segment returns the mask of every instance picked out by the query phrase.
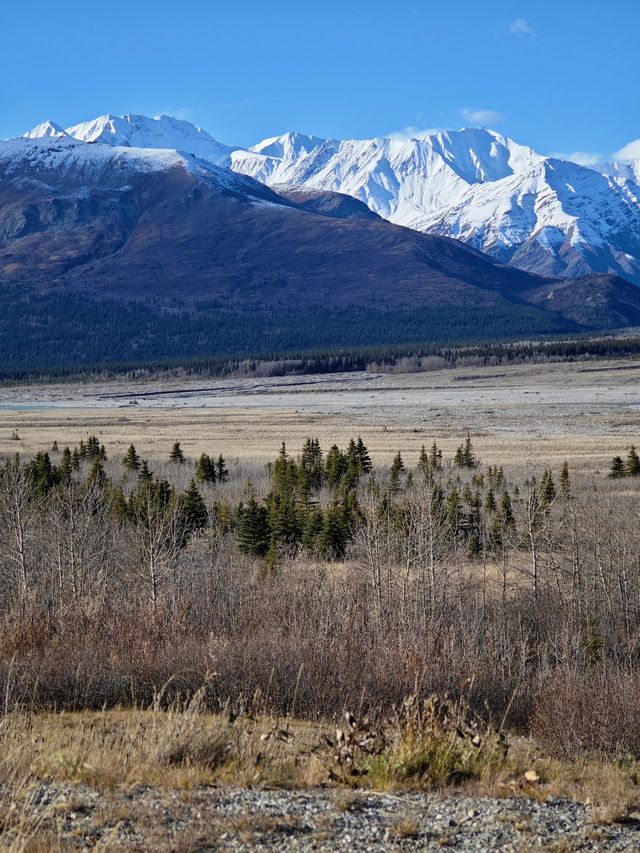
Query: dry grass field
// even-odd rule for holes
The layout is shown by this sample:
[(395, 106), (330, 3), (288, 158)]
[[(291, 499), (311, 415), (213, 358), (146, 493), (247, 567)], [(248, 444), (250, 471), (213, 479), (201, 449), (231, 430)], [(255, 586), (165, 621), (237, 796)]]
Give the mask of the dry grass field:
[(273, 458), (283, 440), (296, 451), (307, 436), (317, 436), (324, 448), (361, 434), (376, 463), (387, 463), (398, 450), (410, 461), (436, 438), (445, 453), (453, 453), (467, 431), (471, 433), (478, 454), (485, 464), (558, 466), (568, 458), (574, 470), (605, 471), (611, 456), (640, 438), (640, 363), (621, 361), (477, 368), (395, 375), (361, 373), (265, 379), (187, 380), (176, 378), (159, 382), (7, 387), (0, 390), (0, 452), (30, 454), (55, 442), (72, 445), (93, 432), (113, 455), (120, 455), (131, 441), (149, 459), (165, 459), (172, 442), (179, 439), (187, 455), (195, 457), (204, 452), (221, 452), (229, 460), (265, 462)]
[[(206, 531), (178, 550), (162, 577), (158, 604), (147, 597), (146, 529), (95, 516), (95, 505), (44, 501), (34, 516), (7, 479), (3, 510), (20, 536), (0, 547), (8, 591), (24, 555), (25, 595), (6, 616), (0, 641), (5, 677), (0, 696), (0, 850), (133, 849), (289, 850), (370, 849), (635, 849), (640, 816), (637, 708), (640, 684), (634, 669), (599, 667), (607, 641), (621, 660), (636, 654), (637, 549), (635, 481), (608, 478), (611, 458), (640, 443), (640, 363), (621, 361), (477, 368), (394, 375), (363, 373), (260, 379), (195, 380), (178, 377), (142, 382), (0, 388), (0, 454), (28, 457), (57, 443), (59, 450), (95, 434), (108, 450), (107, 474), (122, 479), (122, 458), (130, 443), (179, 489), (185, 489), (194, 467), (168, 464), (170, 446), (178, 440), (188, 458), (223, 453), (232, 474), (228, 483), (202, 486), (204, 498), (244, 499), (247, 478), (266, 488), (265, 462), (275, 459), (283, 439), (294, 455), (312, 435), (325, 449), (361, 435), (376, 466), (388, 465), (398, 450), (411, 467), (435, 440), (445, 456), (442, 483), (467, 432), (482, 466), (498, 465), (523, 488), (513, 524), (530, 535), (498, 549), (479, 556), (418, 513), (404, 528), (369, 527), (343, 560), (324, 562), (314, 554), (279, 555), (275, 570), (237, 550), (234, 532)], [(575, 491), (526, 527), (528, 469), (558, 471), (566, 459)], [(476, 704), (406, 705), (401, 698), (422, 692), (444, 697), (462, 685)], [(427, 528), (441, 551), (430, 575), (422, 533)], [(376, 696), (369, 724), (364, 694)], [(354, 710), (359, 720), (345, 725), (344, 710)], [(488, 525), (495, 512), (479, 502)]]

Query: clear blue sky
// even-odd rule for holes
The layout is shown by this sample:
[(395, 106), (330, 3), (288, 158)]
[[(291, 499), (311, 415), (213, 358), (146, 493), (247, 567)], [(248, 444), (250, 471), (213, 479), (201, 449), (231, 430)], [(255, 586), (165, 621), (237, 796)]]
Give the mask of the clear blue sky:
[(85, 0), (0, 0), (0, 138), (17, 135), (48, 117), (67, 125), (108, 112), (170, 113), (200, 124), (225, 143), (247, 145), (290, 128), (323, 136), (368, 137), (406, 128), (457, 127), (482, 123), (493, 127), (546, 153), (583, 151), (607, 154), (640, 137), (640, 2), (636, 0), (537, 0), (431, 1), (326, 0), (316, 3), (271, 0), (235, 2), (116, 0), (104, 2)]

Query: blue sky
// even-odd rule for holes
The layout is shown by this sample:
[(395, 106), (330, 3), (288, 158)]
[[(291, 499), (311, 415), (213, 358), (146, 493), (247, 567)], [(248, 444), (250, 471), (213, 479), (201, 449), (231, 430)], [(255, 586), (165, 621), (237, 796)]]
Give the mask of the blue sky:
[(366, 137), (403, 130), (488, 125), (545, 153), (577, 151), (607, 155), (640, 138), (640, 1), (613, 0), (605, 5), (587, 0), (496, 0), (449, 2), (330, 0), (314, 3), (271, 0), (235, 2), (116, 0), (95, 3), (75, 0), (1, 0), (0, 138), (17, 135), (48, 117), (66, 126), (107, 112), (171, 113), (199, 124), (225, 143), (245, 145), (292, 128), (321, 136)]

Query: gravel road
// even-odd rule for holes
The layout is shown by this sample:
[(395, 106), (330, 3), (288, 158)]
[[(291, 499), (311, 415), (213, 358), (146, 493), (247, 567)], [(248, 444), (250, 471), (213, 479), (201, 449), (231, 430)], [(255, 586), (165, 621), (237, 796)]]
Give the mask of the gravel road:
[[(640, 851), (640, 815), (632, 814), (622, 822), (598, 823), (587, 806), (563, 800), (540, 801), (524, 798), (497, 799), (435, 794), (386, 794), (318, 789), (299, 791), (198, 788), (187, 791), (167, 791), (140, 786), (124, 792), (101, 793), (88, 787), (41, 786), (33, 803), (51, 815), (41, 827), (65, 845), (64, 849), (89, 849), (97, 845), (143, 851), (400, 851), (430, 850), (483, 851)], [(0, 844), (8, 840), (0, 834)]]

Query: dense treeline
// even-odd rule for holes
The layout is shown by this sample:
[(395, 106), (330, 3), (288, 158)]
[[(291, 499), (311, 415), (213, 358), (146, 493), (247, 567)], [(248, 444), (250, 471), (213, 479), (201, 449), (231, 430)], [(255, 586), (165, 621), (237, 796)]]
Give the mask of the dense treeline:
[(313, 323), (308, 310), (286, 301), (272, 308), (211, 303), (195, 304), (119, 301), (89, 295), (52, 292), (44, 294), (22, 294), (13, 287), (2, 292), (0, 319), (0, 365), (20, 375), (26, 366), (33, 371), (116, 363), (124, 359), (130, 362), (163, 362), (177, 359), (258, 357), (273, 352), (285, 353), (343, 347), (392, 346), (398, 341), (410, 342), (496, 339), (519, 336), (556, 334), (579, 330), (579, 326), (543, 313), (532, 306), (504, 304), (480, 308), (471, 313), (465, 308), (452, 307), (388, 310), (356, 305), (337, 309), (329, 306), (313, 311)]
[(228, 462), (214, 452), (189, 460), (177, 441), (163, 459), (144, 460), (133, 445), (116, 458), (93, 436), (73, 448), (53, 447), (29, 459), (7, 458), (0, 469), (0, 688), (8, 700), (77, 708), (147, 700), (171, 678), (168, 693), (196, 689), (207, 679), (210, 703), (246, 707), (256, 702), (288, 712), (295, 697), (297, 713), (331, 715), (360, 704), (372, 712), (389, 707), (412, 691), (470, 692), (473, 703), (543, 736), (559, 750), (596, 749), (640, 753), (635, 711), (640, 690), (640, 506), (635, 478), (578, 475), (565, 464), (558, 470), (520, 470), (482, 464), (468, 435), (450, 458), (433, 442), (413, 460), (396, 453), (390, 466), (374, 465), (361, 438), (324, 448), (311, 437), (297, 454), (284, 447), (267, 467)]
[[(420, 327), (421, 318), (415, 315), (416, 329), (404, 319), (386, 315), (380, 316), (393, 332), (389, 337), (408, 341), (402, 345), (358, 346), (355, 335), (347, 336), (345, 347), (317, 348), (317, 341), (283, 343), (275, 340), (255, 342), (253, 334), (262, 335), (273, 326), (304, 324), (304, 319), (285, 312), (277, 317), (254, 315), (245, 322), (252, 324), (253, 331), (227, 324), (223, 308), (216, 313), (214, 326), (208, 305), (201, 316), (176, 311), (167, 312), (167, 323), (175, 322), (174, 339), (183, 338), (182, 323), (191, 324), (178, 350), (173, 349), (174, 338), (163, 338), (161, 326), (149, 325), (144, 305), (125, 304), (118, 309), (108, 302), (99, 304), (87, 319), (86, 328), (80, 329), (82, 313), (78, 315), (78, 329), (70, 337), (57, 325), (56, 314), (41, 318), (38, 310), (29, 315), (29, 322), (51, 337), (52, 345), (63, 347), (70, 339), (83, 348), (82, 354), (60, 351), (56, 357), (47, 357), (48, 342), (41, 354), (21, 333), (24, 326), (13, 308), (4, 306), (0, 324), (0, 381), (11, 382), (122, 378), (131, 380), (162, 374), (197, 377), (302, 375), (354, 371), (403, 372), (472, 366), (498, 366), (511, 364), (620, 358), (640, 355), (640, 336), (594, 338), (584, 334), (568, 339), (535, 340), (535, 327), (526, 330), (517, 326), (502, 329), (503, 341), (482, 343), (482, 323), (462, 335), (454, 322), (451, 326), (443, 318), (442, 332), (432, 336), (430, 324)], [(360, 328), (367, 318), (358, 308), (357, 316), (347, 311), (338, 323)], [(220, 329), (222, 323), (225, 339), (211, 342), (211, 328)], [(193, 338), (203, 354), (187, 351)], [(230, 342), (249, 341), (235, 352)], [(115, 352), (102, 351), (106, 340)], [(525, 332), (528, 340), (512, 340)], [(122, 362), (123, 352), (133, 356)], [(132, 349), (129, 345), (136, 335), (138, 339)], [(325, 322), (334, 322), (329, 311)], [(121, 337), (132, 334), (128, 344)], [(64, 311), (63, 299), (57, 310)]]

